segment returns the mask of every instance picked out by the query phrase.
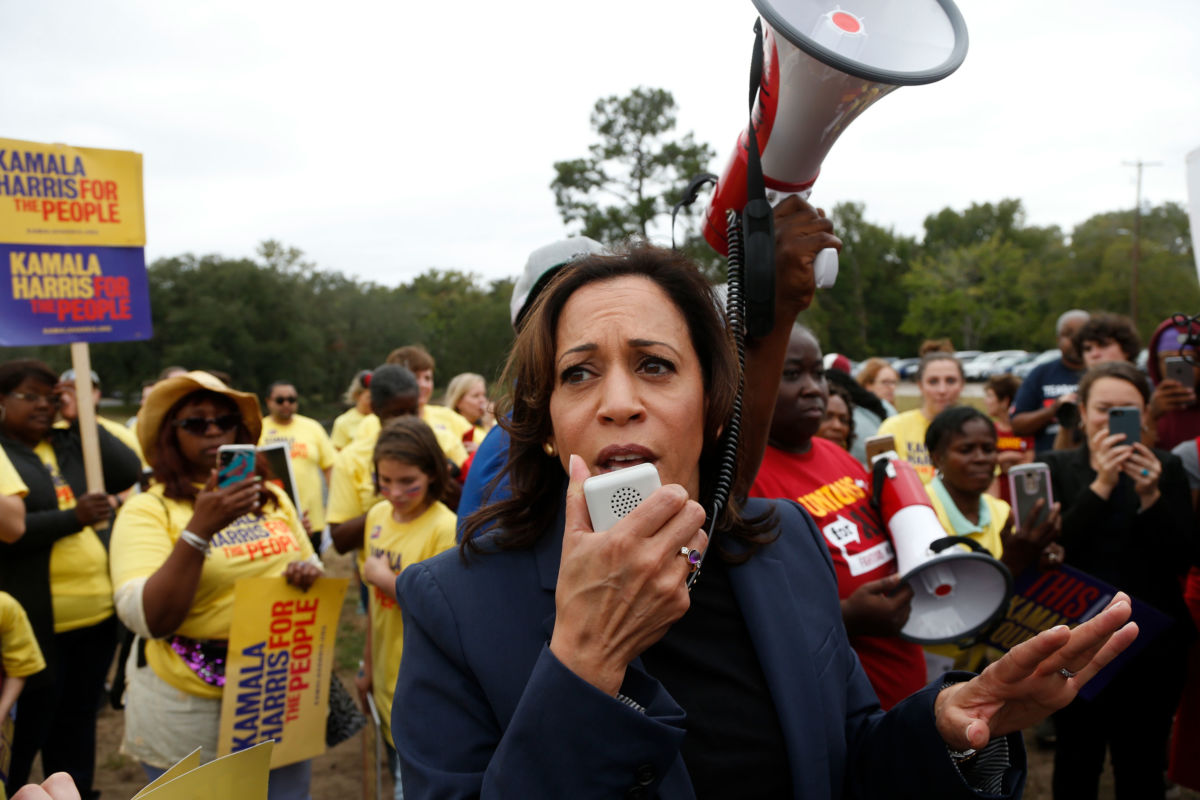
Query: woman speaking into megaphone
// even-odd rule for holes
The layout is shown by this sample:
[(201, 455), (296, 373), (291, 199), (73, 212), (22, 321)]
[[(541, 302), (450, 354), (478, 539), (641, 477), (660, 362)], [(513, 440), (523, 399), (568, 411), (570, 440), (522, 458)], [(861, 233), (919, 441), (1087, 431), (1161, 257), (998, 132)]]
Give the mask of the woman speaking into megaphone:
[[(722, 437), (733, 419), (740, 373), (724, 320), (700, 271), (678, 253), (642, 246), (617, 255), (592, 255), (569, 264), (542, 290), (517, 337), (502, 385), (512, 387), (499, 413), (511, 438), (506, 470), (512, 496), (477, 511), (467, 523), (462, 550), (411, 565), (397, 579), (398, 601), (404, 613), (405, 643), (391, 721), (406, 797), (665, 798), (1011, 797), (1019, 794), (1025, 770), (1019, 730), (1064, 704), (1136, 636), (1125, 596), (1075, 631), (1056, 627), (1021, 645), (978, 677), (956, 672), (883, 711), (848, 641), (828, 551), (810, 517), (795, 503), (754, 499), (707, 511), (718, 479)], [(586, 478), (651, 464), (664, 484), (611, 528), (594, 533), (582, 487)], [(827, 229), (785, 242), (811, 270), (812, 254), (833, 240)], [(773, 403), (785, 347), (774, 362)], [(698, 555), (705, 558), (700, 576), (688, 589)]]

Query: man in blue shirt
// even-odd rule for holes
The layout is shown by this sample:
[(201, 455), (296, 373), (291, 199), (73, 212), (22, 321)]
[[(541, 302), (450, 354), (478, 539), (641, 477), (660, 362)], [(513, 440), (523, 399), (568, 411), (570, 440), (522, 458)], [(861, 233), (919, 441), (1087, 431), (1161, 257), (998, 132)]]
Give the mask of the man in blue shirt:
[(1056, 334), (1061, 358), (1041, 365), (1032, 371), (1019, 388), (1013, 405), (1012, 426), (1015, 435), (1035, 437), (1035, 451), (1039, 453), (1052, 450), (1064, 416), (1070, 417), (1065, 421), (1068, 426), (1078, 422), (1078, 412), (1076, 390), (1085, 368), (1081, 355), (1076, 352), (1072, 339), (1074, 335), (1089, 319), (1089, 313), (1078, 308), (1061, 313), (1056, 323)]

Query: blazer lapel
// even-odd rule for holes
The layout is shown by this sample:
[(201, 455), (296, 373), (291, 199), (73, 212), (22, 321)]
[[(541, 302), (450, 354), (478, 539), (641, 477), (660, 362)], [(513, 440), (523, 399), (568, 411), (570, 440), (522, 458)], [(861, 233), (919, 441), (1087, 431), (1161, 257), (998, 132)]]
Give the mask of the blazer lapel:
[(817, 632), (805, 630), (802, 603), (793, 587), (805, 577), (791, 573), (777, 555), (779, 548), (791, 545), (782, 538), (788, 535), (785, 531), (778, 540), (757, 552), (746, 562), (729, 570), (731, 583), (757, 654), (783, 730), (795, 797), (829, 797), (831, 792), (828, 777), (828, 754), (823, 734), (827, 713), (821, 702), (820, 686), (812, 655), (823, 642), (815, 639)]

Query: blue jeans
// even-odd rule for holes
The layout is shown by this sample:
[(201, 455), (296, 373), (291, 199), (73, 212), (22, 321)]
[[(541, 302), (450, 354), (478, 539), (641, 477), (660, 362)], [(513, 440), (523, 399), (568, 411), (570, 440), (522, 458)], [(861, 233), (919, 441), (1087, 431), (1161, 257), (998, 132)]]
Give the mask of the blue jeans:
[[(269, 775), (268, 792), (268, 800), (311, 800), (310, 789), (312, 767), (310, 759), (271, 770)], [(167, 771), (141, 762), (142, 767), (149, 782), (155, 780)]]

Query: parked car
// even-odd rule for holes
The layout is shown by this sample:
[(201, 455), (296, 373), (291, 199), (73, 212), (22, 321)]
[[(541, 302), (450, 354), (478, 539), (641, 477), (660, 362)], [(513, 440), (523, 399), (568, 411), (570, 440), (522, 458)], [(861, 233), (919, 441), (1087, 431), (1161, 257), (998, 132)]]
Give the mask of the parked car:
[(1019, 355), (1023, 355), (1025, 351), (1015, 350), (1004, 350), (985, 353), (975, 358), (964, 366), (964, 376), (969, 381), (983, 381), (992, 375), (998, 362)]
[(1043, 352), (1035, 358), (1025, 362), (1014, 368), (1012, 372), (1015, 376), (1024, 380), (1034, 368), (1048, 362), (1061, 358), (1061, 351), (1056, 348), (1051, 350), (1047, 350)]
[(899, 359), (892, 364), (893, 368), (897, 371), (902, 380), (914, 380), (918, 368), (920, 364), (921, 358), (907, 358)]
[(1016, 351), (1013, 355), (1006, 356), (994, 361), (988, 374), (984, 376), (984, 380), (993, 376), (1009, 373), (1018, 365), (1034, 359), (1041, 353), (1029, 353), (1025, 351)]

